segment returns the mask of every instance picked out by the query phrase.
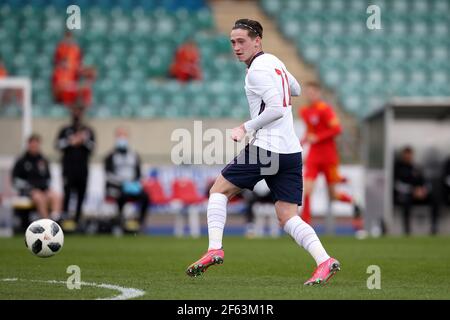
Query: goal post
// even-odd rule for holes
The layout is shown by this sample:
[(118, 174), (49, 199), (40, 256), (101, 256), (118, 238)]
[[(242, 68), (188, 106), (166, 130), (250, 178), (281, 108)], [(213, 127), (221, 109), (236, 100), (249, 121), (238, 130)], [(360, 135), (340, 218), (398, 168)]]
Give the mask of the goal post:
[[(32, 131), (32, 84), (31, 79), (20, 77), (8, 77), (6, 78), (0, 79), (0, 112), (3, 112), (7, 108), (18, 108), (22, 118), (21, 125), (21, 131), (22, 139), (21, 143), (23, 147), (26, 140)], [(6, 139), (8, 137), (2, 137), (2, 139)], [(18, 95), (17, 92), (21, 92)]]

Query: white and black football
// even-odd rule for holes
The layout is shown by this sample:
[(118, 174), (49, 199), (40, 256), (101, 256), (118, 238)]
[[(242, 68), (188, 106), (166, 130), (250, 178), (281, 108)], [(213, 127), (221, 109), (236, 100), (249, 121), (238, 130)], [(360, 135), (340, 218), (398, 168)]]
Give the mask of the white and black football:
[(55, 221), (48, 219), (42, 219), (34, 221), (30, 224), (26, 231), (25, 236), (25, 243), (28, 249), (35, 255), (41, 257), (50, 257), (61, 251), (64, 241), (64, 236), (63, 231), (59, 225)]

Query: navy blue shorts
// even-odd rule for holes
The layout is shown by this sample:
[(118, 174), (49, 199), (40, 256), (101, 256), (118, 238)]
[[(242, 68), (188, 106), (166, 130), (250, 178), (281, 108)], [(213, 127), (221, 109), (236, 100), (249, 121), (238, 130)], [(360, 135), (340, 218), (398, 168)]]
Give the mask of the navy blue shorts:
[(231, 183), (240, 188), (253, 190), (254, 186), (264, 178), (271, 192), (274, 202), (279, 200), (300, 205), (302, 204), (303, 181), (302, 176), (302, 159), (301, 152), (288, 154), (280, 154), (273, 152), (248, 144), (242, 152), (222, 170), (222, 176)]

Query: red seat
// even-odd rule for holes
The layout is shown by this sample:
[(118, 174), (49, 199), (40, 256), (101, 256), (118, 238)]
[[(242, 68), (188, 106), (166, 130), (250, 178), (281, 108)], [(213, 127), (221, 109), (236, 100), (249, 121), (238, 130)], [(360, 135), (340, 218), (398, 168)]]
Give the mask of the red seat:
[(198, 193), (197, 188), (195, 184), (191, 179), (185, 178), (178, 178), (173, 181), (172, 186), (172, 195), (173, 199), (182, 200), (183, 204), (188, 205), (195, 204), (203, 202), (206, 198)]
[(149, 197), (153, 205), (161, 205), (168, 204), (171, 200), (171, 198), (166, 196), (166, 195), (162, 186), (158, 179), (152, 178), (149, 179), (143, 183), (143, 188)]

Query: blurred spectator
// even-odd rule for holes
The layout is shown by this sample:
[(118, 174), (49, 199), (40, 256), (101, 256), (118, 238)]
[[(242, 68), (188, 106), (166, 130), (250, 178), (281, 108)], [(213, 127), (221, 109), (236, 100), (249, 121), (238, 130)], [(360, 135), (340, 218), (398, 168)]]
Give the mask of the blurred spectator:
[(70, 68), (68, 62), (62, 59), (55, 67), (52, 78), (52, 85), (54, 98), (55, 102), (61, 103), (67, 106), (72, 106), (76, 103), (78, 95), (77, 74), (75, 71)]
[(114, 232), (117, 234), (122, 234), (122, 227), (124, 223), (122, 215), (123, 208), (126, 203), (130, 201), (139, 203), (140, 209), (139, 225), (142, 226), (144, 222), (149, 204), (149, 199), (141, 184), (141, 164), (139, 155), (130, 149), (129, 142), (129, 133), (123, 128), (117, 128), (115, 134), (115, 145), (114, 149), (105, 159), (104, 163), (106, 174), (106, 196), (115, 200), (118, 206), (118, 216), (115, 222)]
[[(258, 236), (256, 232), (255, 225), (255, 205), (260, 204), (269, 204), (273, 205), (273, 200), (271, 192), (266, 183), (259, 182), (255, 187), (253, 191), (249, 190), (243, 190), (242, 195), (246, 203), (245, 215), (246, 221), (246, 237), (251, 238)], [(275, 215), (275, 208), (274, 213)]]
[(188, 41), (177, 49), (174, 60), (171, 65), (170, 70), (170, 75), (174, 77), (178, 80), (182, 82), (193, 80), (201, 80), (202, 77), (200, 65), (200, 54), (198, 49), (196, 45), (193, 41)]
[(337, 185), (347, 180), (339, 173), (340, 160), (336, 140), (338, 136), (342, 133), (342, 127), (339, 118), (331, 105), (323, 99), (321, 85), (317, 82), (307, 82), (304, 88), (304, 94), (308, 102), (308, 104), (299, 108), (298, 112), (299, 116), (304, 122), (306, 126), (305, 136), (302, 140), (302, 145), (309, 144), (309, 150), (304, 163), (304, 200), (302, 208), (301, 218), (307, 223), (311, 223), (311, 197), (318, 175), (322, 173), (325, 177), (329, 195), (332, 200), (350, 204), (353, 206), (355, 215), (360, 215), (360, 208), (353, 197), (345, 192), (337, 190)]
[(2, 57), (0, 55), (0, 79), (6, 78), (8, 75), (8, 73), (3, 61)]
[[(4, 64), (1, 55), (0, 58), (0, 79), (3, 79), (7, 77), (8, 75), (8, 73), (6, 68)], [(7, 98), (7, 91), (2, 90), (1, 92), (0, 90), (0, 106), (2, 106), (4, 104), (6, 104)]]
[(443, 179), (444, 199), (447, 204), (450, 205), (450, 157), (445, 161), (444, 168), (442, 177)]
[(59, 43), (56, 48), (54, 58), (54, 62), (55, 66), (59, 65), (62, 62), (66, 62), (68, 69), (74, 73), (78, 73), (82, 66), (82, 53), (80, 48), (73, 37), (73, 35), (70, 31), (66, 31), (63, 39)]
[(70, 107), (80, 103), (85, 108), (90, 106), (92, 102), (92, 84), (96, 77), (96, 72), (94, 68), (83, 66), (82, 61), (82, 53), (80, 48), (73, 38), (72, 33), (67, 31), (63, 39), (58, 45), (55, 51), (54, 60), (54, 70), (52, 80), (53, 93), (55, 101)]
[(93, 130), (83, 123), (83, 115), (84, 109), (79, 106), (72, 109), (72, 123), (60, 130), (55, 144), (56, 148), (62, 152), (62, 170), (64, 189), (64, 203), (63, 208), (66, 213), (68, 213), (70, 197), (74, 190), (77, 195), (77, 200), (75, 221), (75, 225), (78, 224), (81, 216), (82, 206), (86, 191), (88, 176), (89, 159), (95, 147), (95, 136)]
[[(20, 196), (25, 196), (31, 198), (41, 218), (49, 218), (58, 221), (61, 215), (61, 196), (50, 189), (50, 181), (51, 177), (50, 173), (48, 160), (41, 154), (40, 147), (41, 140), (40, 136), (36, 134), (32, 134), (28, 139), (26, 151), (15, 163), (12, 173), (13, 184)], [(51, 213), (49, 216), (49, 204), (51, 208)]]
[(414, 162), (414, 150), (410, 147), (405, 147), (401, 152), (399, 159), (397, 159), (394, 165), (394, 203), (402, 208), (403, 222), (403, 227), (405, 234), (410, 234), (410, 217), (411, 207), (414, 205), (426, 205), (430, 207), (431, 219), (431, 234), (437, 234), (438, 204), (432, 190), (431, 184), (426, 182), (422, 172)]

